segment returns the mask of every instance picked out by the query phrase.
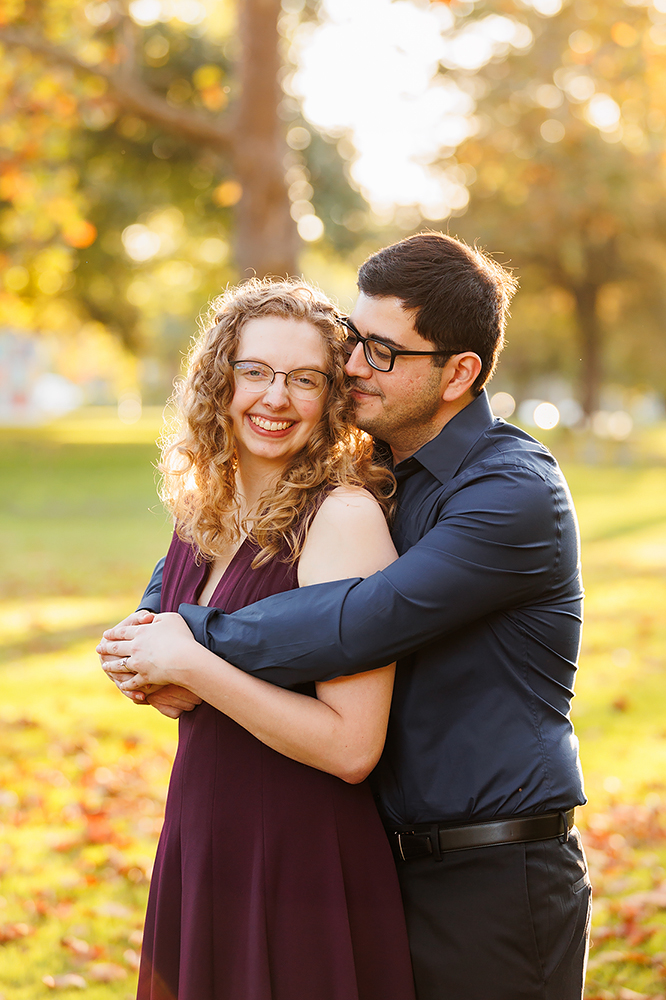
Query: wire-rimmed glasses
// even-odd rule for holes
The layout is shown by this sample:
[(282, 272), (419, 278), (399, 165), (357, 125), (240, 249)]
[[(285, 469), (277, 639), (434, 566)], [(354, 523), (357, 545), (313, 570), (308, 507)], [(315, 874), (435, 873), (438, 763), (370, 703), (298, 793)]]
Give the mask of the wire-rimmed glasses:
[(292, 397), (305, 400), (316, 399), (322, 394), (330, 379), (329, 375), (320, 371), (306, 368), (295, 369), (289, 372), (277, 371), (265, 363), (248, 360), (239, 360), (232, 365), (236, 381), (246, 390), (259, 393), (265, 391), (274, 382), (276, 374), (283, 374), (285, 378), (285, 385), (287, 390)]

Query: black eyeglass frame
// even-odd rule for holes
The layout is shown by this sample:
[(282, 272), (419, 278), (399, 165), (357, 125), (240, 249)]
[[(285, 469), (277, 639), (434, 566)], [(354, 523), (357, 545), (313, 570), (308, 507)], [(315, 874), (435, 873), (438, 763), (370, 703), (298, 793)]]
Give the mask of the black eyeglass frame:
[(264, 362), (258, 362), (251, 359), (240, 359), (232, 364), (232, 369), (236, 375), (236, 365), (242, 365), (253, 364), (259, 367), (273, 372), (273, 376), (267, 384), (262, 386), (256, 390), (257, 393), (264, 392), (273, 384), (277, 374), (281, 374), (285, 375), (285, 386), (288, 392), (290, 392), (289, 376), (299, 372), (310, 372), (318, 374), (325, 378), (325, 382), (320, 391), (316, 396), (310, 393), (305, 396), (299, 396), (295, 394), (297, 398), (314, 400), (319, 398), (331, 382), (332, 376), (329, 374), (315, 369), (305, 368), (294, 369), (289, 372), (271, 369), (273, 368)]
[[(397, 349), (381, 340), (375, 337), (363, 337), (348, 317), (340, 316), (339, 320), (342, 325), (353, 334), (357, 341), (363, 345), (364, 357), (369, 366), (378, 371), (385, 373), (391, 372), (394, 367), (395, 361), (398, 356), (446, 356), (451, 357), (460, 351), (420, 351)], [(391, 353), (389, 368), (382, 368), (370, 357), (368, 343), (375, 343)]]

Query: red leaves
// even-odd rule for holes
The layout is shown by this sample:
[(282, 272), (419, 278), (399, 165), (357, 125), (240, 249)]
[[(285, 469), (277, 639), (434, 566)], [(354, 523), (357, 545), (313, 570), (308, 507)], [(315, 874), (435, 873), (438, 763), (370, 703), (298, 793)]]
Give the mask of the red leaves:
[(615, 804), (603, 813), (580, 816), (585, 826), (583, 834), (595, 897), (591, 948), (588, 969), (586, 1000), (664, 1000), (662, 984), (666, 977), (664, 948), (666, 929), (666, 807), (656, 795), (648, 796), (648, 804)]
[(0, 944), (26, 937), (34, 933), (35, 928), (25, 923), (20, 922), (18, 923), (9, 923), (0, 925)]

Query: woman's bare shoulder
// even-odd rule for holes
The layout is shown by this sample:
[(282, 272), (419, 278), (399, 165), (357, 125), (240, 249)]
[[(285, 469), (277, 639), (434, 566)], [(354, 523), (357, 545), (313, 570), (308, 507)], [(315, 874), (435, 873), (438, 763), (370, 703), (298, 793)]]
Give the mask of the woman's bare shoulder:
[(365, 577), (385, 567), (397, 557), (381, 506), (366, 489), (345, 486), (334, 489), (323, 502), (310, 526), (299, 564), (299, 582), (301, 586), (331, 580), (359, 576)]

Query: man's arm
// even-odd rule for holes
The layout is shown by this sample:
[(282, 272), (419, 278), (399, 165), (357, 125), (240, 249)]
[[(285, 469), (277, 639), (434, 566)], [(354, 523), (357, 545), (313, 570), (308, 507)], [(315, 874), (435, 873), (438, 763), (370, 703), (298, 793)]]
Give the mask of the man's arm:
[(449, 499), (441, 519), (421, 540), (385, 570), (364, 580), (343, 580), (276, 595), (229, 615), (211, 608), (183, 604), (178, 609), (198, 641), (246, 671), (285, 687), (308, 681), (328, 679), (385, 664), (492, 613), (538, 600), (546, 593), (549, 601), (578, 601), (582, 596), (578, 575), (578, 542), (574, 516), (567, 508), (567, 491), (522, 467), (502, 467), (477, 478)]
[(148, 610), (157, 615), (161, 609), (161, 592), (165, 557), (162, 557), (155, 566), (151, 578), (138, 607), (138, 610)]
[[(125, 669), (118, 669), (118, 657), (105, 655), (98, 646), (102, 669), (127, 698), (140, 705), (150, 705), (166, 716), (175, 719), (179, 718), (183, 711), (189, 711), (201, 703), (201, 699), (190, 692), (175, 685), (166, 685), (150, 692), (126, 692), (122, 690), (121, 684), (132, 676), (132, 672)], [(161, 601), (161, 589), (165, 559), (163, 556), (156, 565), (148, 585), (140, 602), (139, 609), (114, 628), (120, 628), (125, 624), (137, 624), (152, 621), (152, 615), (160, 613)]]

